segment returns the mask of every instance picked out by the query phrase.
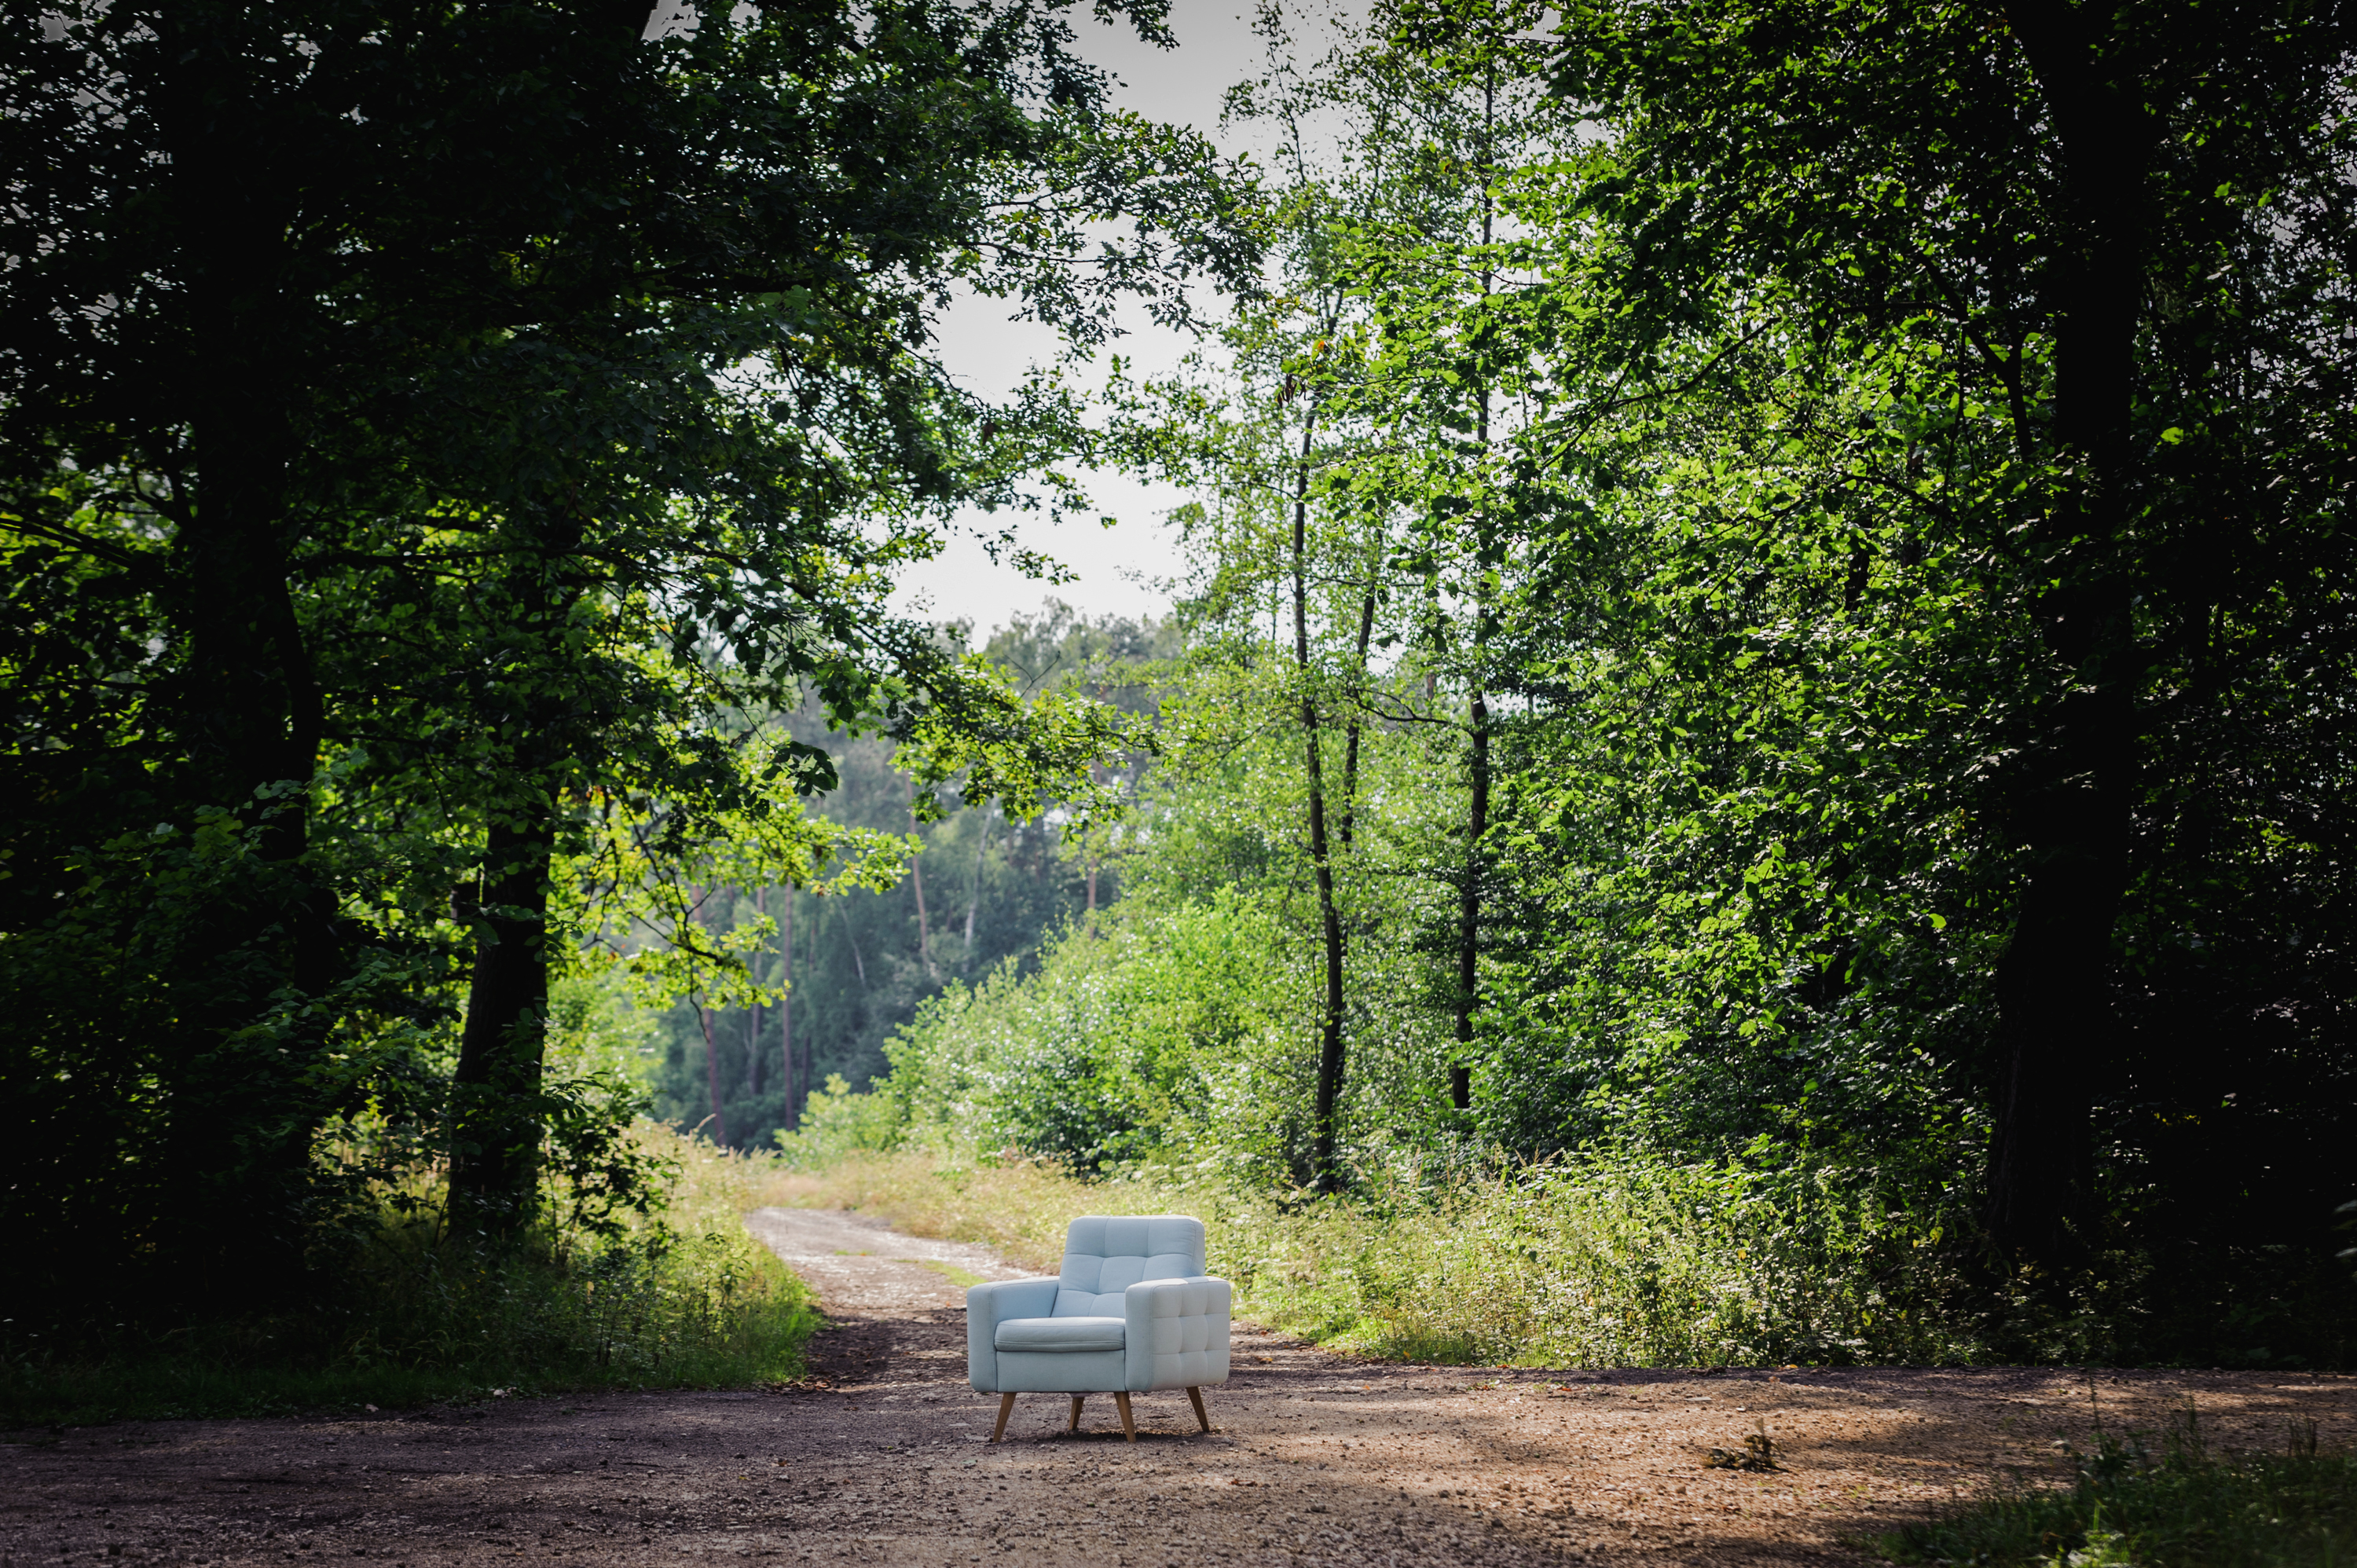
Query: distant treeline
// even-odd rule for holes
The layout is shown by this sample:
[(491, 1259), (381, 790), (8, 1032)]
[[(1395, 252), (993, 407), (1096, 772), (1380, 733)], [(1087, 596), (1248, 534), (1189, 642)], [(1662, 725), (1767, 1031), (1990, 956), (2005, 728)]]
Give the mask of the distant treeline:
[[(1034, 969), (1047, 942), (1119, 897), (1122, 864), (1103, 843), (1066, 835), (1066, 812), (1053, 807), (1029, 819), (1011, 818), (992, 800), (970, 808), (955, 802), (940, 822), (912, 822), (913, 781), (894, 767), (891, 742), (825, 732), (822, 716), (806, 710), (790, 721), (797, 734), (831, 752), (842, 783), (817, 808), (832, 821), (888, 832), (916, 832), (923, 845), (906, 876), (884, 892), (857, 889), (823, 895), (787, 887), (710, 889), (699, 918), (723, 929), (765, 915), (777, 931), (749, 956), (759, 982), (787, 991), (774, 1005), (704, 1007), (683, 999), (664, 1015), (649, 1079), (655, 1115), (737, 1148), (771, 1148), (773, 1133), (796, 1128), (803, 1101), (832, 1077), (860, 1086), (887, 1070), (887, 1043), (945, 987), (1001, 971)], [(1052, 599), (1038, 617), (1017, 616), (980, 647), (1025, 693), (1075, 692), (1140, 716), (1153, 714), (1156, 669), (1179, 648), (1173, 630), (1163, 624), (1085, 616)], [(1146, 752), (1109, 757), (1097, 771), (1103, 782), (1132, 789), (1151, 762)]]

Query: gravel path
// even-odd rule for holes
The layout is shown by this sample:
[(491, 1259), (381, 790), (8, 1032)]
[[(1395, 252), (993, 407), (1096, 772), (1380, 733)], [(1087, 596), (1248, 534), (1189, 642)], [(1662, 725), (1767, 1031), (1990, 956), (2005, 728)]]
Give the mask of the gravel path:
[[(1201, 1564), (1820, 1563), (1870, 1561), (1873, 1537), (1994, 1480), (2059, 1477), (2058, 1440), (2086, 1442), (2092, 1392), (2107, 1429), (2157, 1428), (2191, 1395), (2214, 1443), (2279, 1448), (2288, 1423), (2314, 1421), (2333, 1447), (2357, 1435), (2357, 1380), (2258, 1374), (1921, 1369), (1486, 1372), (1353, 1361), (1238, 1325), (1231, 1382), (1207, 1393), (1216, 1432), (1200, 1436), (1180, 1393), (1138, 1398), (1139, 1443), (1124, 1444), (1109, 1401), (1092, 1401), (1081, 1435), (1065, 1436), (1060, 1396), (1027, 1397), (1001, 1446), (985, 1443), (996, 1402), (965, 1387), (960, 1275), (1011, 1278), (1015, 1273), (985, 1249), (917, 1240), (842, 1213), (761, 1209), (748, 1227), (819, 1289), (833, 1323), (814, 1342), (811, 1381), (789, 1392), (673, 1392), (519, 1401), (329, 1420), (144, 1423), (53, 1434), (25, 1434), (0, 1453), (0, 1568), (111, 1559), (238, 1566), (366, 1558), (398, 1568), (491, 1563), (665, 1564), (726, 1555), (799, 1563), (1137, 1568)], [(1702, 1467), (1706, 1452), (1764, 1430), (1786, 1468), (1764, 1475)]]

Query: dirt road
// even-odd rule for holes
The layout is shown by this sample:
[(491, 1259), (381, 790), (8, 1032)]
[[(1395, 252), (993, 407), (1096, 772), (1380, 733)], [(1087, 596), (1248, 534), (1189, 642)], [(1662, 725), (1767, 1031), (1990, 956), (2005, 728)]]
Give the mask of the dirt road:
[[(673, 1392), (527, 1401), (336, 1419), (128, 1423), (0, 1448), (0, 1568), (106, 1559), (244, 1566), (362, 1558), (400, 1568), (490, 1563), (662, 1564), (727, 1555), (803, 1563), (1140, 1568), (1183, 1564), (1818, 1563), (1865, 1560), (1871, 1538), (2001, 1474), (2059, 1475), (2058, 1440), (2085, 1442), (2093, 1401), (2108, 1428), (2157, 1428), (2190, 1395), (2214, 1442), (2278, 1448), (2289, 1422), (2314, 1420), (2333, 1446), (2357, 1436), (2357, 1380), (2261, 1374), (1878, 1369), (1740, 1372), (1479, 1371), (1356, 1362), (1238, 1326), (1232, 1381), (1208, 1394), (1216, 1433), (1200, 1436), (1182, 1394), (1139, 1398), (1140, 1442), (1124, 1444), (1109, 1401), (1092, 1401), (1081, 1435), (1066, 1436), (1061, 1397), (1025, 1399), (1002, 1445), (985, 1444), (996, 1401), (965, 1387), (961, 1277), (1014, 1275), (985, 1249), (912, 1240), (843, 1213), (766, 1209), (748, 1225), (818, 1288), (834, 1323), (814, 1344), (813, 1385), (790, 1392)], [(1762, 1475), (1702, 1467), (1704, 1454), (1764, 1430), (1786, 1468)]]

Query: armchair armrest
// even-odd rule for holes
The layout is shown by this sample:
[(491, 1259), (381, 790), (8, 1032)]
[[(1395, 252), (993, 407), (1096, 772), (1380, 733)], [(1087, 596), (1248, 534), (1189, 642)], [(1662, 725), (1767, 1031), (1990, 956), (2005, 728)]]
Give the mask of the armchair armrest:
[(999, 1391), (996, 1344), (996, 1325), (1009, 1318), (1050, 1316), (1055, 1307), (1060, 1283), (1057, 1277), (1048, 1277), (986, 1283), (969, 1287), (966, 1297), (969, 1353), (970, 1385), (982, 1393)]
[(1210, 1275), (1148, 1281), (1129, 1285), (1125, 1293), (1125, 1351), (1128, 1387), (1131, 1392), (1221, 1383), (1228, 1377), (1232, 1294), (1230, 1283)]

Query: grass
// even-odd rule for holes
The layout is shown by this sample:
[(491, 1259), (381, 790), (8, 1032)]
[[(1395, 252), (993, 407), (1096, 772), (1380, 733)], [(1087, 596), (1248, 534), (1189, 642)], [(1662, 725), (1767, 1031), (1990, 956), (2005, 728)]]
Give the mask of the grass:
[(1709, 1168), (1566, 1165), (1518, 1174), (1477, 1173), (1343, 1198), (1252, 1192), (1189, 1166), (1146, 1166), (1109, 1178), (1082, 1182), (1052, 1164), (907, 1148), (834, 1151), (800, 1169), (776, 1161), (749, 1177), (761, 1202), (861, 1209), (914, 1234), (991, 1244), (1021, 1266), (1053, 1272), (1066, 1225), (1075, 1214), (1185, 1211), (1206, 1220), (1209, 1268), (1237, 1284), (1239, 1314), (1332, 1348), (1379, 1357), (1458, 1364), (1702, 1365), (1873, 1360), (1921, 1363), (1972, 1359), (1971, 1347), (1897, 1286), (1874, 1282), (1901, 1278), (1919, 1297), (1935, 1291), (1937, 1264), (1877, 1206), (1805, 1189), (1773, 1197)]
[(121, 1338), (93, 1354), (44, 1351), (31, 1336), (0, 1342), (0, 1425), (39, 1429), (130, 1419), (288, 1413), (613, 1388), (737, 1386), (801, 1375), (803, 1348), (818, 1319), (810, 1290), (741, 1228), (759, 1167), (650, 1123), (637, 1133), (678, 1170), (664, 1210), (610, 1240), (551, 1235), (533, 1247), (495, 1253), (437, 1236), (430, 1224), (386, 1215), (337, 1300), (279, 1316), (186, 1326), (156, 1337)]
[(2160, 1457), (2151, 1456), (2137, 1440), (2100, 1439), (2095, 1454), (2080, 1457), (2078, 1480), (2072, 1488), (1996, 1492), (1960, 1513), (1884, 1538), (1882, 1552), (1894, 1562), (1969, 1568), (2125, 1568), (2160, 1564), (2169, 1568), (2347, 1568), (2357, 1563), (2357, 1456), (2318, 1452), (2313, 1423), (2292, 1428), (2284, 1455), (2218, 1455), (2206, 1450), (2190, 1409), (2175, 1423)]

